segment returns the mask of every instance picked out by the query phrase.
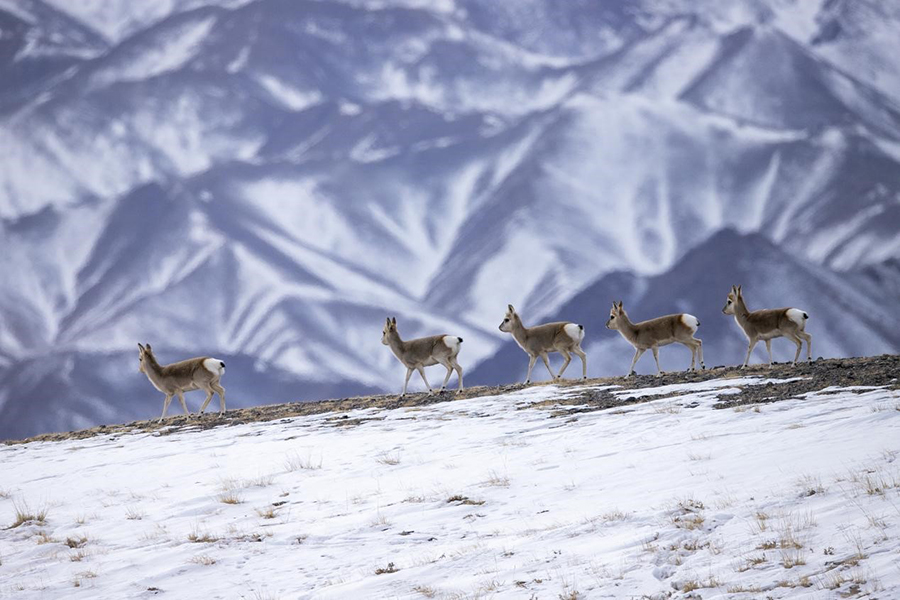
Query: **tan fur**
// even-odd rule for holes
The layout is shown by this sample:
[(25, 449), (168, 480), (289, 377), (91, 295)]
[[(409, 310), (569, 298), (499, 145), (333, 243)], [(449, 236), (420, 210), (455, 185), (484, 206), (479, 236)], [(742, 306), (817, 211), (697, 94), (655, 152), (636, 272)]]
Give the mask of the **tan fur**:
[[(583, 364), (583, 374), (582, 379), (586, 379), (586, 355), (581, 348), (581, 342), (583, 338), (583, 326), (568, 322), (556, 322), (539, 325), (532, 327), (525, 327), (512, 305), (508, 305), (508, 309), (503, 321), (500, 326), (501, 331), (511, 333), (516, 342), (529, 356), (529, 365), (525, 383), (529, 384), (533, 367), (538, 357), (542, 359), (552, 379), (560, 379), (571, 360), (570, 352), (580, 357)], [(554, 375), (551, 369), (547, 355), (551, 352), (560, 352), (564, 358), (564, 362), (558, 373)], [(577, 339), (573, 339), (565, 329), (570, 325), (577, 327), (580, 335)]]
[[(778, 337), (785, 337), (796, 344), (796, 352), (792, 364), (795, 364), (802, 350), (802, 340), (807, 341), (807, 360), (811, 360), (811, 335), (805, 332), (805, 323), (806, 313), (792, 307), (751, 311), (747, 307), (742, 294), (741, 286), (733, 286), (727, 297), (726, 305), (722, 308), (723, 313), (733, 315), (737, 323), (748, 339), (749, 344), (747, 354), (742, 369), (748, 365), (752, 351), (759, 339), (765, 342), (769, 358), (769, 365), (772, 366), (771, 340)], [(804, 320), (799, 324), (788, 316), (790, 310), (797, 310), (804, 315)]]
[(616, 329), (636, 350), (628, 375), (634, 374), (634, 366), (642, 354), (648, 349), (652, 350), (658, 371), (658, 376), (662, 374), (658, 358), (658, 348), (672, 343), (679, 343), (689, 348), (692, 354), (690, 370), (695, 370), (696, 360), (698, 356), (701, 367), (705, 369), (702, 350), (702, 341), (694, 337), (695, 331), (684, 322), (686, 318), (696, 319), (695, 317), (682, 313), (668, 315), (637, 323), (632, 323), (623, 307), (623, 302), (614, 303), (606, 326), (610, 329)]
[(218, 393), (220, 400), (220, 414), (225, 413), (225, 389), (220, 384), (220, 374), (212, 372), (204, 366), (204, 362), (210, 357), (198, 357), (166, 365), (160, 365), (154, 356), (150, 343), (145, 346), (138, 344), (140, 365), (139, 370), (147, 375), (153, 386), (165, 395), (164, 407), (159, 421), (164, 418), (173, 396), (177, 395), (185, 413), (190, 414), (183, 396), (184, 392), (201, 389), (207, 392), (207, 396), (198, 413), (202, 414), (212, 398), (214, 393)]
[(459, 342), (453, 347), (447, 345), (445, 338), (454, 336), (438, 335), (414, 339), (407, 341), (402, 340), (397, 329), (396, 318), (388, 318), (383, 329), (382, 343), (389, 346), (394, 354), (407, 369), (407, 371), (401, 396), (406, 394), (408, 382), (414, 369), (418, 371), (429, 392), (433, 391), (425, 376), (424, 367), (439, 364), (443, 365), (447, 370), (446, 377), (439, 391), (444, 391), (453, 371), (457, 372), (459, 383), (459, 391), (463, 391), (463, 371), (456, 359), (463, 339), (458, 337)]

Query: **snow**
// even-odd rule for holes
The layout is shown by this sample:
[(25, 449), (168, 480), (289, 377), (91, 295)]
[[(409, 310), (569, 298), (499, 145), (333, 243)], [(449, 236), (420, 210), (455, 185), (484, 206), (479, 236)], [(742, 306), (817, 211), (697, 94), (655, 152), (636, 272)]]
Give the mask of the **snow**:
[(100, 70), (94, 76), (94, 81), (102, 85), (120, 81), (134, 81), (156, 76), (180, 68), (195, 56), (199, 50), (202, 42), (210, 32), (217, 20), (214, 16), (201, 19), (191, 20), (165, 31), (165, 36), (144, 48), (139, 48), (137, 53), (128, 55), (127, 60)]
[(297, 89), (282, 81), (275, 77), (268, 75), (262, 75), (257, 77), (257, 81), (271, 94), (273, 98), (285, 107), (293, 111), (301, 111), (321, 102), (324, 98), (317, 90), (305, 91)]
[(138, 598), (160, 589), (169, 598), (193, 598), (201, 588), (205, 598), (410, 598), (435, 597), (552, 598), (576, 592), (583, 598), (680, 597), (696, 583), (705, 598), (823, 598), (856, 590), (886, 598), (900, 594), (900, 468), (900, 398), (896, 391), (873, 387), (831, 388), (793, 400), (732, 410), (712, 410), (716, 397), (744, 386), (785, 383), (748, 377), (653, 389), (663, 399), (590, 413), (552, 403), (593, 387), (533, 386), (514, 393), (386, 411), (371, 409), (196, 431), (140, 433), (0, 447), (0, 518), (5, 527), (13, 523), (16, 509), (47, 510), (45, 523), (30, 522), (0, 531), (2, 558), (0, 593), (22, 598)]

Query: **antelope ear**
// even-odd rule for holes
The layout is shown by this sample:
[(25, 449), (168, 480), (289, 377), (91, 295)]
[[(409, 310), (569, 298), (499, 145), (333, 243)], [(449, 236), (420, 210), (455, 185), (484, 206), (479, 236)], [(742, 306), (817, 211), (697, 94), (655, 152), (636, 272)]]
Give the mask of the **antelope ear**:
[(391, 322), (392, 325), (395, 326), (396, 326), (397, 320), (396, 322), (396, 317), (392, 317)]
[(738, 295), (741, 295), (742, 293), (742, 286), (738, 285), (740, 286), (737, 286), (737, 291)]
[(137, 343), (137, 345), (140, 351), (143, 352), (145, 351), (144, 345), (143, 347), (141, 343)]
[(623, 310), (623, 301), (619, 301), (618, 306), (618, 308), (620, 311)]
[(514, 305), (508, 304), (508, 310), (510, 313), (514, 313), (515, 311), (515, 310), (513, 306)]
[(145, 349), (148, 352), (152, 352), (151, 344), (147, 343)]
[(391, 321), (390, 317), (386, 317), (386, 325), (390, 325)]

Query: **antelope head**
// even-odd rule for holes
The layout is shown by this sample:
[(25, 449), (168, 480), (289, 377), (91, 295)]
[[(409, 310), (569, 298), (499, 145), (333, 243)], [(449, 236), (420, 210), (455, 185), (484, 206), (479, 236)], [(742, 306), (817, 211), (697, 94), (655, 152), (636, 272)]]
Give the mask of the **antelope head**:
[(613, 302), (609, 318), (606, 323), (606, 328), (618, 330), (618, 324), (621, 316), (625, 314), (622, 301), (617, 302), (619, 303)]
[(500, 331), (507, 332), (512, 332), (514, 322), (519, 320), (519, 317), (514, 308), (510, 303), (506, 312), (504, 318), (499, 327)]
[(386, 318), (386, 322), (383, 329), (382, 344), (389, 345), (390, 341), (389, 341), (392, 334), (396, 334), (397, 330), (397, 324), (395, 316), (394, 318)]
[(722, 312), (727, 315), (735, 315), (735, 307), (738, 301), (741, 297), (741, 286), (735, 286), (733, 285), (730, 292), (728, 293), (725, 306), (723, 307)]

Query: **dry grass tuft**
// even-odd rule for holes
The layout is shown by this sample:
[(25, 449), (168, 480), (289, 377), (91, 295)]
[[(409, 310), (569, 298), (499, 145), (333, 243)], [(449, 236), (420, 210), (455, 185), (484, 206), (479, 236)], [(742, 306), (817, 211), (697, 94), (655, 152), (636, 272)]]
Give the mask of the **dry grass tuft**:
[(701, 528), (705, 522), (705, 519), (701, 512), (705, 507), (703, 503), (692, 498), (687, 498), (679, 501), (675, 510), (671, 518), (673, 525), (678, 528), (688, 530), (693, 530)]
[(628, 516), (626, 514), (617, 508), (612, 510), (605, 513), (600, 516), (601, 521), (605, 523), (609, 523), (621, 521), (625, 520)]
[(703, 581), (696, 579), (688, 580), (682, 583), (680, 587), (680, 590), (685, 593), (704, 588), (719, 588), (722, 584), (716, 577), (711, 575), (707, 580)]
[(256, 508), (255, 510), (258, 515), (262, 518), (267, 519), (274, 519), (276, 515), (276, 507), (269, 506), (264, 508)]
[(436, 589), (428, 586), (420, 585), (412, 587), (413, 591), (414, 591), (427, 598), (434, 598), (438, 593)]
[(491, 470), (488, 475), (487, 479), (483, 483), (483, 485), (493, 487), (510, 487), (510, 480), (507, 476), (503, 476), (499, 474), (495, 471)]
[(370, 526), (375, 527), (390, 527), (392, 524), (390, 520), (379, 510), (370, 522)]
[(798, 487), (801, 489), (801, 495), (806, 496), (812, 496), (818, 494), (824, 494), (826, 490), (821, 481), (820, 477), (811, 475), (804, 475), (798, 478), (797, 483)]
[(231, 491), (229, 492), (224, 492), (218, 496), (218, 500), (222, 503), (233, 505), (241, 504), (243, 501), (243, 499), (239, 492), (235, 491)]
[(22, 525), (31, 523), (39, 525), (44, 525), (49, 513), (49, 508), (43, 506), (38, 509), (34, 510), (29, 507), (27, 503), (23, 501), (22, 503), (14, 502), (15, 520), (7, 529), (12, 529)]
[(785, 549), (781, 551), (781, 559), (780, 563), (785, 569), (789, 569), (795, 566), (806, 565), (805, 555), (802, 549)]
[(84, 549), (79, 549), (78, 551), (70, 555), (69, 558), (71, 562), (80, 562), (88, 556), (88, 552)]
[(194, 527), (187, 537), (188, 541), (195, 543), (214, 543), (222, 539), (209, 533), (195, 528)]
[(749, 570), (758, 565), (766, 563), (766, 558), (765, 554), (761, 554), (756, 556), (751, 556), (745, 559), (744, 562), (734, 568), (735, 572), (744, 572)]
[(889, 473), (879, 468), (865, 468), (858, 471), (851, 471), (847, 478), (852, 483), (862, 492), (871, 496), (884, 496), (887, 491), (900, 488), (900, 480), (896, 473)]
[(458, 495), (453, 495), (447, 499), (446, 503), (456, 503), (460, 505), (473, 505), (477, 506), (484, 505), (486, 501), (480, 500), (473, 500), (466, 496)]
[(302, 456), (296, 452), (292, 452), (286, 456), (284, 464), (286, 471), (291, 472), (299, 470), (318, 470), (322, 468), (323, 460), (321, 454), (317, 459), (312, 457), (312, 453)]
[(399, 464), (401, 461), (400, 454), (400, 450), (396, 450), (392, 452), (386, 451), (380, 452), (375, 458), (376, 462), (380, 464), (393, 466)]
[(36, 539), (36, 544), (41, 545), (51, 543), (56, 543), (59, 541), (50, 536), (44, 531), (39, 531), (35, 537)]
[(83, 571), (76, 574), (72, 581), (73, 587), (82, 587), (84, 579), (92, 579), (98, 576), (96, 572), (91, 570), (86, 570), (88, 571)]
[(142, 520), (146, 513), (137, 508), (129, 506), (125, 509), (126, 520)]
[(87, 537), (82, 535), (74, 538), (68, 536), (64, 544), (72, 549), (80, 548), (84, 547), (87, 543), (89, 541)]
[(209, 566), (216, 564), (216, 559), (206, 554), (203, 554), (192, 557), (189, 562), (195, 564)]
[(374, 572), (376, 575), (394, 573), (398, 571), (393, 562), (389, 562), (385, 567), (380, 567), (376, 568)]

